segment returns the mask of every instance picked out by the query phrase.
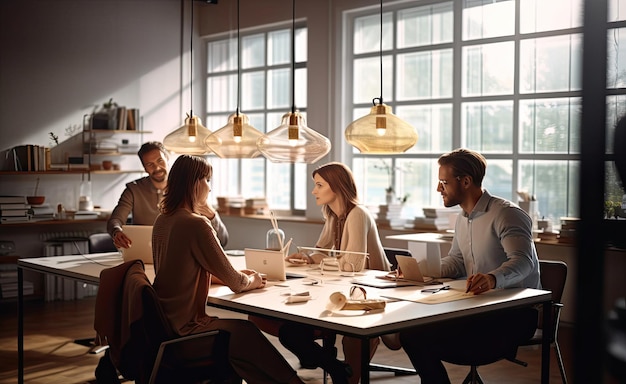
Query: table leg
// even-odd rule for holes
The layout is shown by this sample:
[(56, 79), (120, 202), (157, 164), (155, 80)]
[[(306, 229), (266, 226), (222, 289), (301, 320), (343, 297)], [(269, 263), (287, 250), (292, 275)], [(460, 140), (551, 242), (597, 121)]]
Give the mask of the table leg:
[(551, 331), (546, 331), (552, 329), (552, 322), (553, 320), (551, 315), (552, 311), (552, 303), (549, 301), (543, 303), (543, 327), (544, 331), (542, 337), (542, 352), (541, 375), (541, 384), (549, 384), (550, 374), (549, 375), (550, 365)]
[(361, 384), (369, 384), (370, 380), (369, 373), (370, 349), (370, 342), (369, 338), (362, 338), (361, 341)]
[(17, 269), (18, 275), (18, 384), (24, 384), (24, 327), (23, 292), (23, 269), (18, 267)]

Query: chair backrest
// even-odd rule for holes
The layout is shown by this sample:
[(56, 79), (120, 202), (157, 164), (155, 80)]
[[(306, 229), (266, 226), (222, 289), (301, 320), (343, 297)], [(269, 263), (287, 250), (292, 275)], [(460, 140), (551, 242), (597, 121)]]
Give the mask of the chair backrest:
[(397, 248), (384, 248), (384, 251), (386, 256), (388, 260), (391, 265), (391, 270), (396, 270), (398, 266), (396, 255), (406, 256), (412, 256), (412, 254), (409, 250), (405, 249)]
[[(560, 304), (561, 302), (567, 276), (567, 265), (564, 261), (548, 260), (539, 260), (540, 265), (541, 283), (543, 289), (551, 291), (552, 295), (552, 302), (555, 303)], [(538, 327), (542, 329), (542, 322), (543, 316), (539, 315)], [(554, 316), (555, 314), (554, 305), (552, 313), (553, 317), (553, 325), (557, 326)]]
[(546, 260), (539, 260), (540, 265), (541, 281), (543, 289), (550, 290), (552, 293), (552, 298), (553, 302), (559, 303), (561, 302), (567, 275), (567, 265), (564, 261)]
[(88, 236), (88, 243), (89, 253), (95, 253), (116, 252), (117, 250), (114, 243), (112, 237), (107, 233), (95, 233)]

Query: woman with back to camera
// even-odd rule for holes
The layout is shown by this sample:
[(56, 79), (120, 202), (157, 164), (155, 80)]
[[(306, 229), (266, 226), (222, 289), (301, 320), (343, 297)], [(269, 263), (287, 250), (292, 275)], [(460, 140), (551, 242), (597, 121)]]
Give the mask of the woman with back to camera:
[[(319, 167), (311, 173), (314, 181), (313, 193), (317, 205), (321, 206), (325, 223), (315, 247), (368, 253), (367, 268), (387, 271), (391, 268), (384, 252), (373, 216), (364, 206), (359, 204), (356, 186), (352, 173), (348, 167), (338, 162), (330, 162)], [(251, 316), (250, 319), (268, 333), (279, 336), (281, 343), (298, 357), (302, 366), (306, 368), (322, 368), (330, 374), (334, 384), (341, 383), (359, 383), (361, 368), (361, 342), (358, 338), (342, 337), (345, 363), (337, 360), (335, 348), (330, 351), (321, 347), (315, 340), (321, 337), (332, 336), (332, 333), (296, 323), (267, 320)], [(296, 253), (287, 257), (288, 261), (300, 260), (312, 264), (318, 264), (326, 255), (319, 253), (311, 255)], [(370, 358), (372, 357), (379, 343), (379, 338), (370, 340)]]
[(209, 219), (202, 215), (210, 189), (209, 183), (212, 175), (212, 167), (206, 160), (200, 157), (181, 155), (171, 168), (163, 200), (160, 205), (161, 213), (154, 223), (152, 240), (155, 274), (154, 287), (166, 314), (175, 331), (182, 336), (212, 330), (221, 330), (228, 334), (227, 352), (229, 362), (237, 374), (249, 383), (303, 383), (288, 363), (253, 323), (241, 319), (222, 319), (206, 315), (206, 303), (211, 275), (236, 293), (264, 287), (265, 283), (259, 273), (251, 270), (236, 271), (227, 259)]

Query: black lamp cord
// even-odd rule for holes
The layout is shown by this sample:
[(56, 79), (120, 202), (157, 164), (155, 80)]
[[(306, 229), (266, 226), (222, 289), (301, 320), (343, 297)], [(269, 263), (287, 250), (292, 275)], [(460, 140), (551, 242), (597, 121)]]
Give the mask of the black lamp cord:
[(292, 108), (291, 113), (295, 113), (296, 109), (295, 104), (295, 14), (296, 16), (295, 9), (295, 0), (293, 0), (292, 3), (292, 48), (291, 52), (292, 64)]
[(240, 42), (240, 0), (237, 0), (237, 101), (236, 116), (239, 116), (240, 112), (241, 85), (241, 65)]
[(194, 14), (194, 1), (192, 0), (190, 2), (191, 6), (190, 19), (190, 50), (189, 54), (190, 68), (190, 80), (189, 78), (190, 84), (189, 86), (190, 90), (190, 116), (188, 117), (193, 117), (193, 36)]
[(383, 40), (383, 0), (380, 0), (380, 36), (379, 49), (380, 71), (380, 91), (381, 89), (380, 97), (372, 99), (373, 105), (377, 105), (376, 101), (378, 101), (378, 104), (383, 104), (383, 60), (382, 48)]

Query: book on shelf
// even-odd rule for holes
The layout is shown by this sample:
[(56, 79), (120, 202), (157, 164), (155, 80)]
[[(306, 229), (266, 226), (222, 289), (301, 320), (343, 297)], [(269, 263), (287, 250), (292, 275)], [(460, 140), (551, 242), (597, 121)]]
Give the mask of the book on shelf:
[(26, 204), (26, 196), (16, 196), (4, 195), (0, 195), (0, 204), (15, 204), (19, 203)]
[(135, 108), (128, 108), (127, 111), (127, 124), (126, 129), (129, 130), (138, 130), (140, 129), (139, 124), (139, 109)]
[(13, 217), (24, 216), (28, 216), (29, 212), (29, 208), (24, 208), (20, 209), (4, 209), (0, 210), (0, 216), (3, 217)]
[(31, 221), (29, 216), (22, 216), (6, 217), (2, 216), (1, 218), (0, 216), (0, 223), (4, 224), (7, 223), (12, 223), (27, 222)]
[(27, 209), (31, 207), (29, 204), (25, 203), (0, 203), (0, 211), (5, 210), (6, 210)]
[(54, 210), (48, 203), (36, 206), (31, 206), (30, 211), (30, 213), (33, 219), (41, 219), (45, 218), (52, 219), (54, 216), (55, 211)]
[(439, 230), (444, 230), (453, 228), (452, 227), (448, 217), (439, 217), (435, 218), (425, 217), (415, 217), (413, 224), (413, 228), (416, 229)]
[[(0, 294), (2, 298), (10, 298), (18, 296), (18, 285), (17, 280), (16, 282), (4, 283), (0, 283)], [(24, 295), (30, 295), (34, 294), (34, 286), (32, 282), (24, 280), (23, 285), (22, 291)]]
[(404, 228), (406, 221), (407, 220), (397, 217), (399, 218), (385, 219), (376, 219), (376, 224), (379, 225), (397, 228), (399, 227)]
[(121, 106), (117, 108), (117, 130), (126, 130), (127, 128), (127, 108), (123, 106)]
[(21, 145), (13, 147), (9, 152), (10, 160), (12, 164), (12, 171), (43, 171), (47, 170), (47, 165), (50, 161), (50, 149), (44, 146), (27, 144), (29, 145)]
[(74, 215), (74, 220), (86, 220), (97, 219), (99, 216), (99, 212), (91, 211), (76, 211)]
[(424, 217), (428, 218), (447, 217), (448, 215), (461, 213), (462, 209), (458, 205), (453, 207), (424, 207), (423, 209)]

